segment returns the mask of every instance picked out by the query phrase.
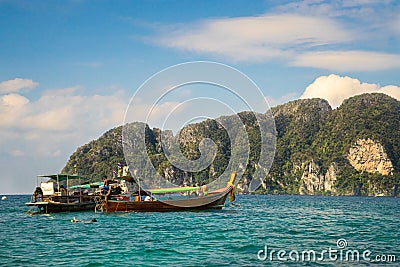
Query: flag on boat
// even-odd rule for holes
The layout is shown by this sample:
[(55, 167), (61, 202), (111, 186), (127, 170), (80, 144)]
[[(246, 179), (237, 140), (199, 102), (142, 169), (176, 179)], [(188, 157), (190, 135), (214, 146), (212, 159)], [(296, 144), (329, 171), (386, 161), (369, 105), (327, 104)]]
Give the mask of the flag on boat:
[(121, 175), (125, 176), (129, 176), (130, 175), (129, 172), (129, 167), (128, 166), (124, 166), (123, 169), (123, 174)]

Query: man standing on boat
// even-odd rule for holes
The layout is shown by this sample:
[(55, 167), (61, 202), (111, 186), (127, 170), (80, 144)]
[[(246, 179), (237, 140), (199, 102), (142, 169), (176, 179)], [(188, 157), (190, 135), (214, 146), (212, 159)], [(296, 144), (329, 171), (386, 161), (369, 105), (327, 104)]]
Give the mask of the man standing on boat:
[(102, 191), (104, 192), (102, 193), (106, 195), (109, 189), (109, 183), (107, 177), (108, 176), (104, 176), (103, 181), (104, 181)]

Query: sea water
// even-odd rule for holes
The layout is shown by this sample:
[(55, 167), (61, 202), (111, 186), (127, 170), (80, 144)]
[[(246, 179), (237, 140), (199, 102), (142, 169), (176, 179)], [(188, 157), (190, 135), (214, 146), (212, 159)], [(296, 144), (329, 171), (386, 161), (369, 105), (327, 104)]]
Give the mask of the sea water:
[[(292, 196), (238, 195), (234, 208), (229, 206), (221, 210), (194, 212), (142, 213), (115, 213), (103, 214), (91, 212), (62, 213), (46, 215), (32, 215), (25, 212), (29, 209), (23, 204), (29, 200), (30, 196), (8, 196), (8, 201), (0, 201), (0, 266), (7, 266), (371, 266), (400, 266), (400, 198)], [(90, 224), (70, 222), (75, 217), (80, 220), (89, 221), (94, 218), (98, 221)]]

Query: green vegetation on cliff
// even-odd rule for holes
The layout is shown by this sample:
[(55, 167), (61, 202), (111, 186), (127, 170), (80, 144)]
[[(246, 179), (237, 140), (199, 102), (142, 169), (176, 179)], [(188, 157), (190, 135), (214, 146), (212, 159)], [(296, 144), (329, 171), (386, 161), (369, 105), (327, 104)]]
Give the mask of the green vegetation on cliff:
[(80, 147), (71, 155), (69, 160), (64, 168), (63, 167), (62, 173), (77, 174), (87, 177), (94, 181), (101, 181), (103, 176), (106, 175), (110, 177), (117, 166), (118, 162), (125, 165), (122, 146), (122, 126), (109, 130), (98, 139)]
[[(320, 99), (300, 99), (272, 108), (276, 127), (276, 148), (274, 161), (269, 173), (258, 191), (265, 193), (359, 195), (398, 195), (400, 180), (400, 133), (399, 129), (400, 115), (400, 102), (386, 95), (373, 93), (356, 96), (345, 100), (339, 108), (332, 110), (327, 101)], [(238, 148), (233, 146), (228, 134), (220, 122), (230, 117), (226, 116), (213, 120), (208, 120), (186, 126), (180, 133), (180, 147), (183, 155), (192, 160), (200, 157), (199, 144), (205, 138), (211, 138), (217, 146), (216, 157), (210, 166), (204, 170), (196, 173), (183, 172), (169, 163), (160, 144), (161, 134), (173, 134), (167, 131), (146, 128), (146, 142), (147, 152), (158, 173), (175, 183), (194, 183), (203, 181), (208, 182), (222, 174), (230, 160), (232, 155)], [(124, 163), (122, 143), (122, 126), (109, 131), (97, 140), (80, 147), (72, 154), (62, 172), (75, 173), (97, 179), (104, 175), (111, 175), (118, 162)], [(245, 189), (258, 165), (261, 150), (260, 143), (261, 138), (255, 114), (251, 112), (242, 112), (237, 115), (245, 126), (250, 146), (250, 155), (248, 165), (243, 167), (245, 179), (239, 184), (239, 188)], [(368, 140), (376, 147), (382, 146), (385, 153), (367, 155), (357, 154), (348, 155), (358, 140)], [(356, 159), (356, 167), (350, 164), (349, 157)], [(355, 149), (355, 151), (369, 151), (369, 147)], [(363, 165), (369, 165), (366, 172)]]

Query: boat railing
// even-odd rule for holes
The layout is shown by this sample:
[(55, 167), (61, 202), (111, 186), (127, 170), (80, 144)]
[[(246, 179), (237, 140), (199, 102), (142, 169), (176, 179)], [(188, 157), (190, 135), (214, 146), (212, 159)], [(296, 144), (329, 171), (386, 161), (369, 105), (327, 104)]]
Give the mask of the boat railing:
[[(88, 195), (65, 195), (67, 196), (59, 195), (54, 195), (50, 196), (46, 196), (42, 197), (41, 201), (46, 202), (52, 202), (70, 204), (77, 204), (89, 202), (95, 202), (94, 197), (96, 196)], [(34, 196), (31, 197), (31, 202), (38, 202), (38, 200), (35, 201)]]

